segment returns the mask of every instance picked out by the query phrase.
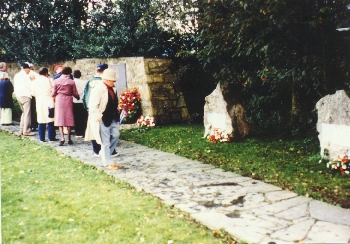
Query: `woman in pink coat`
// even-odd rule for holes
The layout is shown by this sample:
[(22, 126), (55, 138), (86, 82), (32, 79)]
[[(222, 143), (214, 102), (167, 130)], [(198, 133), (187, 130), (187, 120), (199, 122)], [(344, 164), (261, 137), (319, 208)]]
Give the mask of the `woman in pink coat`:
[(64, 67), (62, 71), (61, 77), (55, 80), (53, 88), (52, 95), (55, 100), (55, 106), (54, 125), (59, 127), (60, 135), (61, 135), (60, 146), (64, 146), (63, 145), (65, 141), (63, 127), (67, 127), (68, 135), (68, 144), (71, 145), (74, 143), (71, 140), (71, 127), (75, 126), (74, 120), (73, 107), (73, 95), (78, 101), (80, 98), (74, 81), (69, 77), (73, 70), (69, 67)]

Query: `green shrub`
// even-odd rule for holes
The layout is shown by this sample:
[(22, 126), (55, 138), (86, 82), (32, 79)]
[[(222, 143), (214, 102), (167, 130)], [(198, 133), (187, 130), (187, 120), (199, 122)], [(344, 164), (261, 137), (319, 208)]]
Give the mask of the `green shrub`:
[(17, 99), (14, 97), (13, 96), (14, 107), (12, 113), (12, 117), (14, 121), (20, 121), (21, 116), (22, 112), (19, 104)]

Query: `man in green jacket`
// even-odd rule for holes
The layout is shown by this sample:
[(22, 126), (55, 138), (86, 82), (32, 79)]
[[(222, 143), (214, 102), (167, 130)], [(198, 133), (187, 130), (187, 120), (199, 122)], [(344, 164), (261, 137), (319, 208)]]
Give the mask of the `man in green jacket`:
[[(89, 109), (89, 100), (92, 88), (93, 89), (99, 82), (103, 82), (102, 81), (101, 75), (103, 74), (104, 70), (108, 68), (108, 65), (104, 63), (102, 63), (97, 66), (97, 70), (95, 75), (89, 80), (88, 81), (84, 89), (84, 94), (82, 99), (84, 108), (88, 111)], [(98, 157), (101, 149), (101, 145), (95, 142), (97, 141), (91, 139), (93, 150), (94, 155)]]

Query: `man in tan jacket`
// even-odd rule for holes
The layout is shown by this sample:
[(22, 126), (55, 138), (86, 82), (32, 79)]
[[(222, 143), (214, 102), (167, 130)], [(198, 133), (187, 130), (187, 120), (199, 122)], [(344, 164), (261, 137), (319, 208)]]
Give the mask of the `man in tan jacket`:
[(114, 152), (115, 155), (115, 149), (119, 140), (119, 124), (120, 116), (117, 109), (118, 105), (118, 98), (114, 84), (117, 79), (117, 73), (112, 69), (106, 69), (101, 77), (103, 82), (98, 83), (91, 92), (89, 103), (89, 115), (85, 139), (86, 141), (95, 140), (101, 147), (100, 155), (103, 163), (107, 164), (106, 169), (118, 169), (121, 168), (113, 163), (111, 157)]

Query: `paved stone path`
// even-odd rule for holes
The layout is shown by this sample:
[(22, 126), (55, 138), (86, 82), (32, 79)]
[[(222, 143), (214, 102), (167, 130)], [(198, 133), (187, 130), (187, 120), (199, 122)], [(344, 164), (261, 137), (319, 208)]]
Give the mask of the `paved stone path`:
[[(113, 160), (119, 165), (124, 167), (120, 170), (106, 170), (107, 173), (127, 182), (136, 188), (158, 197), (164, 202), (190, 214), (192, 218), (213, 230), (225, 229), (235, 240), (250, 243), (282, 244), (287, 243), (350, 243), (350, 211), (345, 209), (308, 198), (266, 183), (216, 168), (212, 166), (169, 153), (164, 152), (126, 141), (120, 141), (118, 151), (121, 155)], [(91, 144), (71, 136), (75, 144), (71, 146), (67, 145), (59, 147), (57, 142), (44, 144), (50, 146), (87, 164), (93, 165), (100, 169), (105, 170), (99, 159), (93, 156)], [(14, 133), (18, 132), (18, 126), (8, 126), (0, 128)], [(30, 139), (38, 141), (38, 136), (30, 137)]]

